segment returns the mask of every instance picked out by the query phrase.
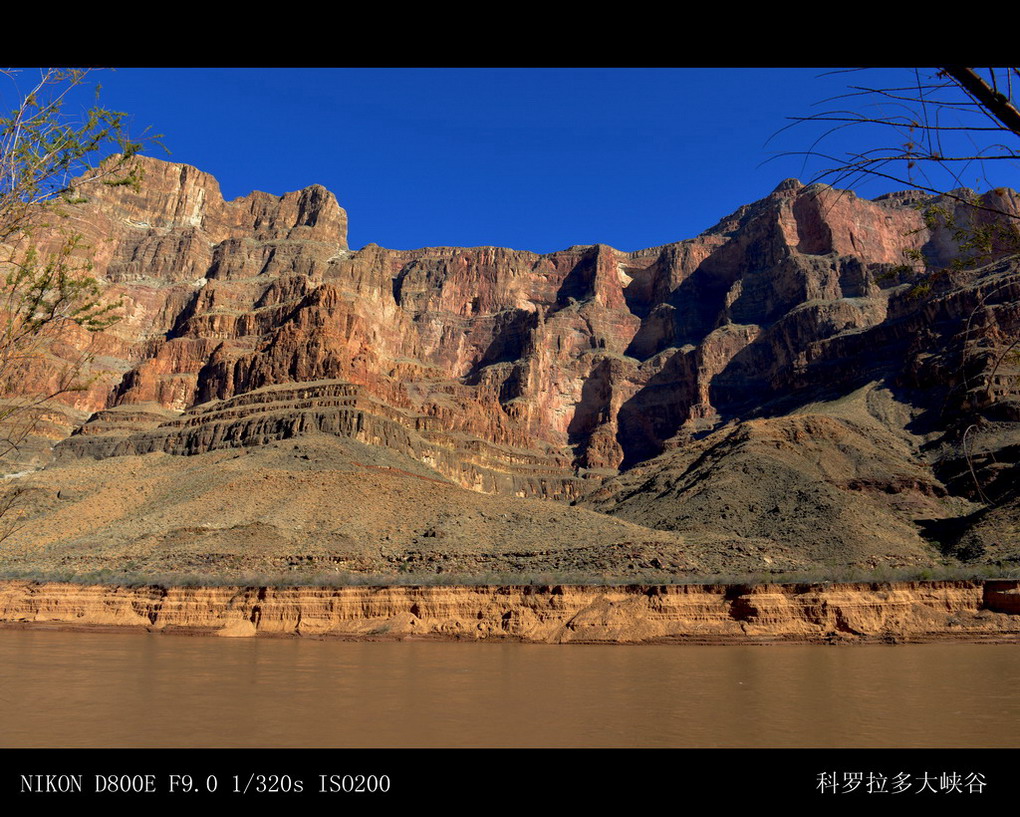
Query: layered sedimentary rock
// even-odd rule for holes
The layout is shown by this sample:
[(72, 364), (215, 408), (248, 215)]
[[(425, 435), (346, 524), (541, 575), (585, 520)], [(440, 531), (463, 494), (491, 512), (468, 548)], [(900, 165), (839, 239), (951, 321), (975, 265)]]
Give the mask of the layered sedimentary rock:
[(110, 626), (154, 631), (213, 634), (228, 637), (283, 636), (394, 638), (498, 639), (550, 643), (634, 643), (659, 641), (750, 643), (780, 640), (835, 643), (900, 640), (969, 639), (1014, 640), (1020, 633), (1017, 582), (917, 582), (855, 584), (740, 586), (727, 585), (598, 587), (571, 586), (437, 587), (116, 587), (0, 581), (0, 623), (26, 623), (71, 627)]
[[(872, 200), (791, 179), (694, 239), (631, 253), (596, 244), (543, 255), (500, 248), (348, 249), (345, 213), (330, 192), (318, 186), (280, 197), (259, 193), (225, 203), (213, 178), (187, 166), (145, 159), (141, 190), (100, 187), (80, 191), (86, 202), (68, 207), (110, 298), (121, 302), (122, 320), (99, 335), (68, 339), (68, 355), (91, 343), (91, 379), (45, 427), (60, 462), (157, 453), (191, 455), (325, 433), (392, 450), (432, 469), (436, 478), (491, 495), (569, 500), (661, 530), (722, 528), (737, 538), (844, 564), (919, 564), (943, 556), (924, 537), (924, 522), (971, 515), (983, 504), (1011, 497), (1020, 456), (1018, 370), (1010, 351), (1020, 329), (1020, 268), (1002, 251), (979, 269), (953, 269), (931, 279), (911, 267), (918, 256), (940, 269), (961, 256), (951, 229), (925, 223), (919, 194), (895, 194)], [(1020, 543), (981, 537), (969, 552), (1020, 553)], [(1018, 212), (1015, 193), (988, 193), (997, 209)], [(963, 528), (948, 535), (957, 555), (968, 549)]]

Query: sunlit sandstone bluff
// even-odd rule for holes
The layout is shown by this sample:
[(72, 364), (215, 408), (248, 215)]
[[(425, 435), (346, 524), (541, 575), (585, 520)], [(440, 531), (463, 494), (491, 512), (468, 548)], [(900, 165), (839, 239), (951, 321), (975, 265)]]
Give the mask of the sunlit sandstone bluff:
[(544, 643), (767, 643), (788, 641), (815, 643), (913, 643), (945, 638), (973, 641), (1015, 641), (1020, 634), (1020, 598), (1015, 581), (981, 582), (952, 581), (852, 584), (741, 586), (681, 585), (601, 587), (566, 586), (324, 587), (195, 587), (179, 588), (94, 586), (10, 581), (0, 584), (0, 620), (12, 626), (82, 627), (243, 637), (256, 635), (388, 639), (420, 638), (502, 640)]
[[(695, 238), (632, 253), (594, 244), (545, 254), (491, 247), (394, 250), (346, 245), (347, 215), (333, 194), (318, 185), (279, 197), (259, 192), (225, 203), (214, 178), (186, 165), (145, 159), (142, 186), (84, 188), (42, 242), (57, 247), (60, 231), (80, 231), (109, 301), (119, 303), (120, 322), (99, 333), (70, 335), (23, 378), (30, 394), (55, 377), (55, 361), (91, 356), (79, 389), (50, 404), (9, 470), (4, 489), (18, 492), (19, 524), (0, 545), (2, 620), (76, 622), (237, 632), (363, 635), (380, 627), (391, 633), (502, 633), (535, 640), (576, 640), (581, 610), (604, 610), (596, 641), (674, 638), (705, 616), (661, 612), (678, 600), (720, 604), (714, 634), (765, 626), (771, 601), (749, 619), (736, 599), (778, 593), (775, 633), (823, 639), (833, 633), (903, 634), (944, 631), (975, 615), (973, 632), (1010, 632), (1015, 611), (977, 581), (950, 588), (857, 586), (866, 607), (877, 592), (936, 613), (885, 612), (860, 628), (786, 604), (831, 605), (838, 585), (817, 585), (810, 604), (801, 590), (746, 589), (793, 572), (821, 581), (857, 571), (973, 569), (973, 575), (1011, 575), (1020, 562), (1018, 475), (1020, 456), (1020, 265), (1004, 248), (972, 258), (953, 234), (976, 219), (949, 199), (941, 203), (954, 224), (926, 222), (921, 193), (895, 193), (873, 200), (790, 179)], [(350, 583), (390, 583), (445, 581), (477, 586), (373, 591)], [(994, 210), (1020, 213), (1016, 193), (997, 189), (983, 199)], [(102, 571), (103, 589), (28, 582), (33, 578), (93, 578)], [(748, 592), (666, 586), (710, 576)], [(194, 577), (223, 587), (160, 590)], [(569, 588), (596, 580), (645, 588)], [(185, 614), (177, 603), (208, 608)], [(118, 579), (150, 588), (117, 588)]]

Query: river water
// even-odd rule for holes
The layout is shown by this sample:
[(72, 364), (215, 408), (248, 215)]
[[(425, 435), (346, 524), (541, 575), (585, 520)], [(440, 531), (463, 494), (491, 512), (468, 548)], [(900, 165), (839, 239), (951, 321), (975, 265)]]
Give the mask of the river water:
[(938, 644), (882, 646), (558, 646), (482, 643), (364, 643), (294, 639), (228, 639), (157, 635), (0, 630), (0, 746), (7, 747), (771, 747), (1020, 747), (1020, 648), (1013, 645)]

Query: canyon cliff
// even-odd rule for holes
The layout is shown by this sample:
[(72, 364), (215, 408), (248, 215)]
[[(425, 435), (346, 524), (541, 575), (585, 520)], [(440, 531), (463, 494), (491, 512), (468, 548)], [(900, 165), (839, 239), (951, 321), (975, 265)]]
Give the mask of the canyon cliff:
[[(93, 186), (42, 241), (56, 247), (60, 229), (80, 231), (108, 301), (117, 303), (121, 320), (101, 333), (74, 333), (54, 349), (57, 356), (91, 355), (84, 387), (47, 406), (34, 442), (7, 471), (47, 466), (15, 481), (26, 500), (26, 523), (3, 543), (4, 565), (72, 569), (306, 570), (593, 571), (614, 576), (796, 570), (819, 566), (912, 567), (980, 560), (1006, 566), (1020, 558), (1016, 480), (1020, 449), (1020, 388), (1012, 345), (1020, 335), (1020, 264), (1004, 251), (967, 265), (952, 228), (925, 220), (920, 193), (894, 193), (868, 202), (848, 192), (788, 180), (695, 238), (631, 253), (596, 244), (542, 254), (499, 248), (349, 249), (346, 214), (332, 194), (318, 185), (279, 197), (257, 192), (226, 203), (214, 178), (189, 166), (143, 158), (141, 188)], [(1017, 194), (999, 189), (984, 198), (998, 210), (1020, 214)], [(49, 376), (43, 368), (26, 375), (26, 390)], [(970, 217), (949, 199), (943, 204), (961, 222)]]

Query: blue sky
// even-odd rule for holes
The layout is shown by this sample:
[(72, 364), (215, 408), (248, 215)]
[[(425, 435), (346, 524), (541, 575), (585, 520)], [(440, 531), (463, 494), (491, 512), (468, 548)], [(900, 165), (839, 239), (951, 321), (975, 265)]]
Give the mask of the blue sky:
[[(279, 194), (318, 182), (333, 191), (349, 214), (351, 247), (373, 243), (399, 249), (441, 245), (495, 245), (546, 252), (576, 244), (605, 243), (625, 251), (691, 238), (740, 206), (766, 195), (785, 177), (811, 178), (821, 167), (798, 156), (771, 158), (780, 151), (806, 151), (820, 131), (797, 126), (768, 140), (794, 117), (822, 110), (816, 103), (843, 92), (858, 76), (807, 68), (659, 68), (513, 69), (506, 68), (282, 69), (125, 68), (98, 72), (104, 105), (131, 113), (135, 132), (151, 126), (171, 153), (149, 150), (150, 154), (194, 165), (216, 176), (228, 200), (257, 189)], [(909, 68), (868, 71), (867, 81), (902, 83)], [(1020, 187), (1017, 168), (1002, 168), (992, 183)], [(876, 181), (856, 190), (868, 198), (899, 187)], [(839, 134), (822, 144), (840, 151)], [(975, 170), (972, 184), (986, 188)]]

